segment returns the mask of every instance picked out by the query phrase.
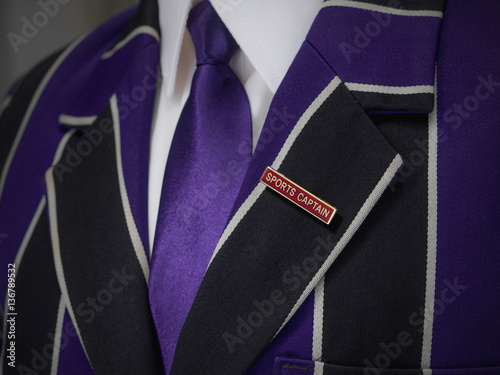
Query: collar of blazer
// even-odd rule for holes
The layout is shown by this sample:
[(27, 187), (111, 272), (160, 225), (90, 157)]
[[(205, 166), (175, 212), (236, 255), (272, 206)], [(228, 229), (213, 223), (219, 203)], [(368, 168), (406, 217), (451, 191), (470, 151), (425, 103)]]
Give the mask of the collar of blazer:
[[(433, 101), (435, 52), (442, 13), (441, 2), (388, 1), (374, 0), (367, 2), (334, 0), (325, 2), (306, 39), (276, 93), (242, 188), (179, 338), (171, 374), (225, 373), (242, 374), (272, 340), (309, 295), (361, 224), (401, 166), (403, 161), (374, 126), (366, 112), (430, 112)], [(157, 373), (159, 356), (147, 299), (148, 263), (146, 193), (150, 122), (154, 100), (154, 89), (147, 89), (155, 79), (152, 67), (157, 65), (159, 32), (155, 0), (143, 1), (127, 26), (108, 31), (108, 35), (121, 35), (114, 44), (104, 49), (88, 78), (98, 73), (106, 89), (95, 97), (76, 99), (66, 113), (86, 117), (90, 124), (85, 133), (77, 132), (65, 138), (56, 162), (47, 174), (48, 205), (57, 276), (68, 309), (95, 373), (122, 373), (124, 364), (137, 366), (137, 372)], [(314, 194), (335, 206), (339, 211), (330, 225), (324, 224), (260, 184), (259, 179), (267, 166), (271, 166)], [(82, 302), (112, 287), (113, 301), (90, 320)], [(71, 173), (61, 175), (65, 164), (85, 149), (83, 141), (91, 142), (94, 134), (94, 152), (83, 156)], [(100, 44), (103, 34), (90, 34), (80, 49), (83, 53)], [(106, 107), (96, 119), (84, 111), (83, 102), (89, 107)], [(75, 117), (65, 117), (67, 125), (79, 124)], [(118, 288), (114, 280), (123, 281), (123, 291), (113, 294)]]

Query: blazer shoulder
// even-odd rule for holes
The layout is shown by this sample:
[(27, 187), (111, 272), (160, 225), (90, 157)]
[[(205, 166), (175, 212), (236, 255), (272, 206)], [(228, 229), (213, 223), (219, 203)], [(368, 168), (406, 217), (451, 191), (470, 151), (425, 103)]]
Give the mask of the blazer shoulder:
[[(49, 112), (53, 109), (62, 108), (61, 103), (70, 91), (86, 91), (84, 82), (90, 82), (94, 79), (97, 68), (101, 65), (102, 57), (107, 51), (115, 45), (130, 24), (136, 12), (136, 6), (113, 17), (94, 29), (82, 35), (66, 46), (43, 59), (13, 84), (5, 96), (0, 101), (0, 169), (4, 166), (8, 154), (18, 135), (23, 133), (23, 124), (34, 108), (40, 105), (40, 98), (49, 95), (54, 99), (44, 102), (44, 112)], [(42, 124), (46, 121), (38, 121)]]

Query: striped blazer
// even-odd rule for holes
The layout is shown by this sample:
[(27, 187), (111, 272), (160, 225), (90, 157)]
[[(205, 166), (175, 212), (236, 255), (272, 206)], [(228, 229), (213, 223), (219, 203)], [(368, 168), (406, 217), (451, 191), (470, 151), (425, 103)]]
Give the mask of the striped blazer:
[[(499, 218), (500, 52), (500, 6), (494, 1), (367, 0), (326, 0), (274, 98), (245, 180), (177, 342), (171, 374), (364, 375), (500, 375), (500, 222)], [(3, 374), (163, 374), (164, 370), (148, 299), (147, 179), (150, 134), (159, 60), (158, 10), (155, 0), (143, 0), (139, 6), (114, 18), (39, 64), (15, 85), (4, 100), (0, 120), (0, 286), (4, 310), (1, 362)], [(339, 210), (328, 226), (259, 182), (268, 165)]]

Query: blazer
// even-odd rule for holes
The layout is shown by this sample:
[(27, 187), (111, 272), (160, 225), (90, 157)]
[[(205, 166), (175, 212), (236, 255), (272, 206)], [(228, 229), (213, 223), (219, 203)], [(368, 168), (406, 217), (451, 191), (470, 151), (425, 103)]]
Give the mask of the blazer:
[[(500, 6), (492, 1), (459, 2), (396, 0), (327, 0), (274, 97), (261, 135), (238, 197), (180, 334), (170, 374), (391, 375), (457, 375), (500, 374), (500, 267), (499, 196)], [(163, 374), (164, 370), (148, 299), (147, 179), (150, 134), (159, 60), (158, 6), (154, 0), (143, 0), (139, 6), (115, 17), (36, 66), (8, 93), (0, 120), (0, 179), (1, 289), (5, 297), (2, 361), (3, 374)], [(329, 226), (259, 182), (268, 165), (338, 210)]]

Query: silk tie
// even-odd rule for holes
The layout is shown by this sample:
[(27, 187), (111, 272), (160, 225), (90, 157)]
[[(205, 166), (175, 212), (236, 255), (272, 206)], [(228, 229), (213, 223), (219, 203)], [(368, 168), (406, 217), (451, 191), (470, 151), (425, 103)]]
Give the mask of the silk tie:
[(239, 47), (209, 2), (205, 0), (191, 10), (188, 20), (188, 27), (196, 50), (197, 66), (192, 82), (191, 91), (180, 117), (172, 143), (165, 172), (151, 265), (150, 284), (150, 303), (161, 347), (165, 370), (169, 372), (177, 340), (211, 257), (226, 224), (251, 157), (251, 115), (249, 103), (244, 88), (229, 65), (229, 61)]

